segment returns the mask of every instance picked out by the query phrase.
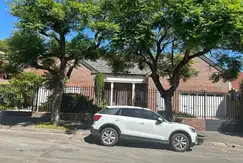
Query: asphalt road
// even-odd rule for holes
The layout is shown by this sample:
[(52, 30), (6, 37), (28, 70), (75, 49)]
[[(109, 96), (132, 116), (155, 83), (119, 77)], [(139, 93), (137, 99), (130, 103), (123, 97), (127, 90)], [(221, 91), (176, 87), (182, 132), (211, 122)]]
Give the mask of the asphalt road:
[(177, 153), (169, 150), (164, 146), (160, 144), (134, 143), (126, 142), (114, 147), (107, 147), (96, 145), (93, 140), (89, 137), (81, 135), (69, 135), (23, 131), (4, 130), (0, 128), (0, 163), (98, 163), (116, 163), (120, 162), (133, 163), (137, 162), (140, 163), (157, 163), (155, 162), (164, 163), (205, 163), (209, 162), (218, 163), (243, 163), (243, 149), (223, 147), (218, 147), (212, 146), (210, 142), (205, 142), (204, 145), (195, 147), (190, 151), (183, 153)]

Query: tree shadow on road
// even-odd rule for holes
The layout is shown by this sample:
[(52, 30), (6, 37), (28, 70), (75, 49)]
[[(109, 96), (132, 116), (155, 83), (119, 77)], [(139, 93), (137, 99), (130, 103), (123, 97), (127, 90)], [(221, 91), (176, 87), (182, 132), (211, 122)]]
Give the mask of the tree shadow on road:
[[(7, 128), (11, 128), (15, 126), (24, 127), (40, 125), (45, 125), (49, 123), (50, 121), (50, 114), (48, 113), (43, 115), (39, 117), (33, 117), (31, 112), (23, 112), (11, 111), (5, 112), (7, 111), (3, 112), (0, 112), (0, 126), (3, 126)], [(90, 128), (91, 124), (90, 122), (73, 121), (67, 120), (61, 120), (59, 126), (63, 127), (64, 128), (68, 130), (66, 131), (73, 130), (87, 130)]]
[[(116, 146), (125, 147), (136, 148), (151, 149), (166, 150), (170, 150), (171, 152), (171, 149), (169, 145), (168, 144), (164, 144), (159, 142), (147, 142), (140, 140), (142, 141), (138, 140), (132, 140), (124, 139), (117, 143)], [(99, 139), (96, 138), (90, 134), (90, 135), (84, 138), (84, 141), (87, 143), (91, 144), (102, 145), (99, 143)], [(191, 151), (191, 149), (190, 149), (187, 151)]]

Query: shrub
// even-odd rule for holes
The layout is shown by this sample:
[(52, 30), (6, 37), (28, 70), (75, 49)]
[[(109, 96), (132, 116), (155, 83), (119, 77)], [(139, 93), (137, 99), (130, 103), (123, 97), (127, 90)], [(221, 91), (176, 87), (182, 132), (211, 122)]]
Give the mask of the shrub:
[(103, 97), (105, 82), (104, 83), (105, 78), (103, 74), (102, 73), (98, 73), (95, 78), (95, 90), (96, 102), (98, 105), (102, 105)]
[(18, 108), (18, 109), (27, 108), (32, 106), (35, 98), (37, 88), (41, 85), (42, 81), (43, 81), (41, 76), (31, 72), (26, 72), (17, 75), (12, 78), (9, 82), (11, 84), (1, 85), (0, 86), (0, 94), (3, 98), (3, 102), (0, 107), (1, 110), (6, 110)]
[(63, 97), (62, 101), (61, 110), (60, 111), (64, 113), (78, 113), (82, 112), (94, 114), (100, 110), (101, 110), (101, 108), (94, 104), (93, 99), (89, 99), (89, 97), (78, 94), (72, 93), (68, 93), (70, 94), (64, 94)]
[(243, 131), (243, 120), (239, 120), (233, 119), (231, 120), (227, 120), (222, 123), (219, 129), (221, 132), (225, 132), (236, 133), (242, 133)]
[[(176, 117), (177, 119), (184, 118), (196, 118), (196, 116), (186, 113), (181, 112), (177, 112), (173, 111), (172, 113), (175, 120)], [(166, 115), (164, 110), (162, 111), (158, 111), (158, 114), (162, 115), (164, 118), (165, 116)]]
[[(104, 107), (100, 107), (94, 104), (93, 99), (89, 99), (89, 97), (74, 93), (69, 93), (63, 95), (61, 107), (60, 112), (63, 113), (81, 113), (81, 112), (85, 113), (89, 113), (94, 114), (103, 108)], [(52, 101), (50, 95), (48, 98), (48, 101), (44, 103), (39, 107), (39, 111), (50, 111)]]

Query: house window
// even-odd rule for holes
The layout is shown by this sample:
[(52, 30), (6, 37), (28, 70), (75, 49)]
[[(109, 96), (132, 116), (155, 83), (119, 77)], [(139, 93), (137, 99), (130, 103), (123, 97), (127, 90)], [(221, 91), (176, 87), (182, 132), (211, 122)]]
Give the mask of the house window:
[(138, 102), (144, 102), (144, 91), (136, 91), (135, 94), (135, 101)]

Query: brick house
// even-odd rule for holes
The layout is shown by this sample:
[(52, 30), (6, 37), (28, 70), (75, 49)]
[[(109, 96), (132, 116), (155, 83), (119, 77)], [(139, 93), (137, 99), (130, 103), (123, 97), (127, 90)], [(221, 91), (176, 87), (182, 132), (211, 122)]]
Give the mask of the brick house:
[[(103, 60), (99, 60), (95, 62), (89, 61), (82, 61), (82, 66), (74, 70), (70, 80), (69, 85), (77, 85), (81, 87), (86, 86), (94, 87), (94, 80), (95, 76), (99, 71), (105, 75), (105, 96), (109, 105), (131, 105), (148, 107), (154, 110), (164, 110), (164, 102), (158, 93), (154, 84), (150, 77), (150, 73), (148, 70), (143, 71), (136, 67), (129, 70), (127, 74), (114, 75), (110, 66)], [(173, 108), (178, 111), (187, 112), (199, 116), (206, 114), (203, 109), (208, 108), (211, 110), (206, 116), (225, 116), (226, 112), (225, 94), (231, 89), (231, 83), (220, 81), (217, 83), (213, 83), (209, 78), (213, 73), (221, 71), (221, 68), (216, 66), (211, 60), (204, 56), (201, 57), (194, 59), (193, 67), (199, 71), (198, 76), (190, 79), (186, 82), (181, 82), (178, 89), (173, 98)], [(161, 81), (167, 89), (169, 85), (166, 80), (161, 78)], [(194, 110), (187, 109), (192, 107)], [(195, 107), (198, 110), (195, 112)]]
[[(95, 75), (99, 72), (104, 74), (105, 78), (105, 98), (109, 105), (132, 105), (148, 107), (154, 110), (164, 110), (164, 102), (158, 93), (154, 84), (150, 76), (150, 71), (146, 70), (142, 71), (138, 67), (128, 70), (128, 73), (124, 74), (115, 75), (110, 67), (105, 60), (99, 60), (94, 62), (86, 60), (81, 62), (82, 65), (73, 70), (72, 74), (68, 83), (69, 86), (75, 86), (81, 88), (93, 88)], [(212, 115), (217, 116), (219, 110), (224, 110), (220, 116), (224, 116), (226, 107), (225, 103), (224, 94), (228, 92), (232, 85), (228, 82), (225, 83), (221, 81), (217, 83), (213, 83), (209, 78), (213, 73), (221, 71), (220, 67), (215, 66), (213, 62), (205, 56), (201, 56), (201, 57), (194, 59), (193, 67), (199, 71), (198, 76), (190, 79), (186, 82), (181, 82), (178, 89), (173, 98), (173, 108), (178, 111), (187, 112), (196, 115), (204, 114), (206, 113), (201, 113), (205, 107), (213, 107)], [(44, 71), (31, 68), (24, 70), (27, 71), (34, 71), (43, 76)], [(166, 80), (161, 78), (161, 81), (167, 89), (169, 85)], [(187, 108), (198, 108), (195, 114), (195, 110), (191, 111)], [(94, 97), (94, 94), (90, 95), (90, 93), (84, 93), (89, 96)], [(213, 105), (209, 103), (209, 101), (215, 101)]]

